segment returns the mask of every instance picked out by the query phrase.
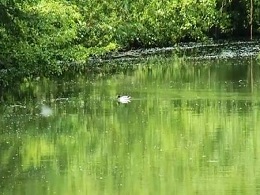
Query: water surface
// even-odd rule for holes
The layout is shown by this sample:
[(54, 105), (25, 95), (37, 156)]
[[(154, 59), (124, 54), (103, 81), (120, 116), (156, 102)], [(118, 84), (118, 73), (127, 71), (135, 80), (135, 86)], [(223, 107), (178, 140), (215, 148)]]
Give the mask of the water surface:
[[(4, 194), (74, 194), (185, 194), (260, 194), (260, 166), (260, 74), (259, 63), (251, 58), (203, 60), (180, 60), (152, 58), (141, 63), (128, 65), (123, 71), (115, 75), (83, 76), (53, 81), (47, 80), (21, 84), (19, 89), (4, 91), (1, 98), (0, 111), (0, 177), (0, 191)], [(132, 101), (128, 104), (119, 104), (116, 100), (116, 94), (132, 95)]]

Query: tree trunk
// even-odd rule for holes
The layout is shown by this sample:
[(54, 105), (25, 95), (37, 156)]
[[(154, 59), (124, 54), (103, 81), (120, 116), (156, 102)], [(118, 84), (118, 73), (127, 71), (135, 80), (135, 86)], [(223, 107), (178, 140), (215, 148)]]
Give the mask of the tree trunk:
[(252, 41), (253, 35), (253, 0), (251, 0), (250, 3), (251, 4), (250, 9), (250, 38)]

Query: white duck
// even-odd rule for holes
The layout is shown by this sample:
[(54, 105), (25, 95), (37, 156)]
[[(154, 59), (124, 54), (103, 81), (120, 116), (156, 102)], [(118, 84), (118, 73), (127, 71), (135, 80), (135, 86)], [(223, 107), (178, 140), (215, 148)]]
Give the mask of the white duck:
[(124, 104), (131, 102), (131, 96), (123, 95), (124, 96), (118, 95), (117, 97), (117, 101)]
[(45, 117), (48, 117), (52, 115), (53, 114), (53, 110), (48, 106), (43, 104), (41, 107), (41, 111), (40, 114)]

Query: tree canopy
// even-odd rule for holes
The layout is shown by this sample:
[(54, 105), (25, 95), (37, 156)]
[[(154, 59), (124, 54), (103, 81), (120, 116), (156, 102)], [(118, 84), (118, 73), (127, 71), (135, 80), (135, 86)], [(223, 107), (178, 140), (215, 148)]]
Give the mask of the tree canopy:
[(22, 77), (58, 75), (68, 71), (83, 70), (86, 65), (85, 63), (89, 55), (96, 54), (98, 55), (116, 49), (123, 49), (172, 46), (172, 45), (181, 41), (204, 41), (210, 38), (218, 39), (223, 37), (242, 36), (249, 37), (249, 31), (251, 24), (254, 35), (259, 33), (260, 2), (256, 1), (236, 0), (169, 0), (163, 1), (131, 0), (117, 1), (111, 0), (101, 1), (95, 0), (91, 1), (75, 0), (70, 1), (66, 0), (6, 0), (0, 2), (0, 80), (1, 82)]

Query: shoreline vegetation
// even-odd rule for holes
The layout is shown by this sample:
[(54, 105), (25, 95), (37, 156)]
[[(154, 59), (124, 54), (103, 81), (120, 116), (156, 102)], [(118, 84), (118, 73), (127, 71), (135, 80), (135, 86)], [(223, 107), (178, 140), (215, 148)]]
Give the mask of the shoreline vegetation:
[(252, 41), (230, 41), (224, 40), (223, 42), (203, 43), (204, 42), (196, 43), (198, 42), (181, 43), (175, 46), (171, 47), (156, 48), (142, 49), (137, 49), (124, 51), (110, 52), (104, 54), (100, 56), (89, 56), (87, 64), (103, 63), (107, 63), (117, 61), (123, 62), (126, 61), (138, 61), (139, 59), (146, 58), (152, 56), (174, 56), (178, 57), (180, 56), (186, 59), (196, 59), (200, 60), (207, 59), (228, 58), (241, 57), (248, 57), (257, 56), (260, 51), (260, 42), (259, 38)]
[(62, 75), (68, 72), (85, 72), (89, 65), (89, 60), (96, 57), (108, 55), (112, 52), (126, 52), (134, 49), (174, 47), (176, 44), (188, 42), (211, 43), (220, 40), (238, 37), (248, 40), (260, 35), (260, 1), (236, 0), (187, 0), (149, 1), (145, 0), (141, 1), (116, 1), (109, 0), (101, 2), (96, 0), (91, 1), (75, 0), (70, 1), (66, 0), (37, 0), (33, 1), (27, 0), (22, 1), (11, 0), (0, 2), (0, 85), (8, 85), (24, 78), (49, 77)]

